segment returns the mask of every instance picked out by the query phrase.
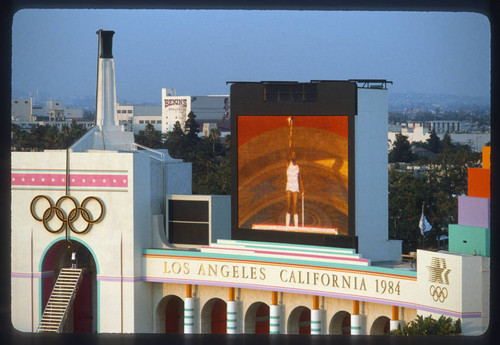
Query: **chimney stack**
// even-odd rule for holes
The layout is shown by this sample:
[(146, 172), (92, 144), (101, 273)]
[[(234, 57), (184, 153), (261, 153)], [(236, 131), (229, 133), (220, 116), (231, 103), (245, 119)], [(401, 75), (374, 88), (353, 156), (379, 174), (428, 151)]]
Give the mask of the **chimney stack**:
[(113, 36), (115, 32), (113, 31), (106, 31), (101, 29), (96, 32), (100, 36), (101, 40), (101, 51), (100, 58), (113, 58), (112, 53), (112, 42)]

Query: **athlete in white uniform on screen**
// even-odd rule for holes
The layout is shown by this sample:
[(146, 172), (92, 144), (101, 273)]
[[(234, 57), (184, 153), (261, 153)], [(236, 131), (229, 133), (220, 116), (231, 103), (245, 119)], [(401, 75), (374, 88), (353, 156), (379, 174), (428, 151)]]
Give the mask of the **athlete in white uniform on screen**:
[(296, 153), (292, 149), (293, 116), (288, 118), (290, 130), (288, 152), (287, 163), (288, 161), (286, 174), (287, 178), (286, 187), (287, 202), (286, 225), (287, 227), (290, 226), (290, 222), (291, 216), (293, 213), (294, 225), (299, 227), (299, 218), (297, 208), (299, 193), (302, 192), (302, 198), (304, 195), (304, 190), (302, 178), (300, 173), (300, 169), (296, 161)]

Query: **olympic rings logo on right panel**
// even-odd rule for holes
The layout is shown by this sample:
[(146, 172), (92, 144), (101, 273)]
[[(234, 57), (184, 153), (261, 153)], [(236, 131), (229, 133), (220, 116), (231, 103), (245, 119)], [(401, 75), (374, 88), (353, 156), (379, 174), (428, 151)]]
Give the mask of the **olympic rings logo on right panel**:
[[(429, 282), (437, 284), (449, 285), (449, 275), (451, 271), (448, 267), (447, 269), (446, 261), (444, 258), (432, 257), (431, 261), (431, 265), (427, 267), (429, 271)], [(443, 303), (448, 296), (448, 288), (432, 284), (429, 289), (429, 292), (434, 301)]]

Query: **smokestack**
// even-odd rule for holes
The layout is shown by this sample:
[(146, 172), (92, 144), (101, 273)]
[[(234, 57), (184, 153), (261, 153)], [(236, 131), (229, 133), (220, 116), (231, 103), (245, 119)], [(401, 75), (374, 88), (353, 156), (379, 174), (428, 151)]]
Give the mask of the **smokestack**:
[(113, 36), (115, 32), (113, 31), (105, 31), (101, 29), (101, 30), (97, 31), (98, 36), (100, 33), (101, 45), (101, 51), (100, 58), (113, 58), (112, 53), (112, 42)]
[(101, 49), (98, 66), (98, 85), (97, 98), (96, 123), (100, 128), (100, 129), (113, 127), (118, 125), (118, 121), (115, 117), (116, 91), (115, 82), (115, 77), (114, 62), (112, 54), (112, 39), (115, 31), (105, 31), (101, 29), (96, 32), (98, 34), (101, 45)]
[(101, 29), (96, 32), (99, 39), (98, 41), (97, 58), (96, 107), (96, 125), (91, 130), (92, 135), (84, 136), (71, 147), (72, 151), (77, 152), (88, 150), (130, 150), (134, 141), (134, 136), (132, 132), (124, 131), (123, 127), (119, 125), (118, 117), (115, 113), (116, 103), (115, 69), (112, 51), (112, 39), (115, 31), (105, 31)]

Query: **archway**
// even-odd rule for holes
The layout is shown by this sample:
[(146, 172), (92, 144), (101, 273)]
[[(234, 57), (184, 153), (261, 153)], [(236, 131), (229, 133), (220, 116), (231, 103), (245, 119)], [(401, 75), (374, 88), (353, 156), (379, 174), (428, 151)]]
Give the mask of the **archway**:
[(303, 306), (299, 306), (292, 310), (289, 316), (287, 324), (288, 334), (311, 334), (311, 312), (309, 308)]
[(71, 309), (63, 329), (65, 332), (84, 333), (91, 333), (97, 331), (97, 282), (96, 278), (97, 272), (96, 262), (90, 250), (81, 242), (74, 240), (70, 242), (62, 239), (51, 245), (42, 258), (41, 267), (42, 274), (41, 287), (42, 295), (40, 316), (42, 314), (47, 303), (61, 269), (71, 267), (71, 253), (76, 251), (76, 258), (78, 267), (83, 269), (82, 276), (82, 280), (79, 286)]
[(245, 317), (245, 333), (254, 334), (269, 334), (270, 328), (270, 309), (268, 305), (262, 302), (255, 302), (248, 308)]
[(373, 323), (370, 330), (370, 335), (387, 335), (390, 331), (390, 320), (388, 317), (384, 316), (379, 316)]
[(350, 335), (351, 333), (351, 316), (349, 312), (345, 311), (338, 311), (332, 318), (329, 327), (329, 332), (330, 334), (339, 335)]
[(227, 305), (225, 301), (219, 298), (214, 298), (206, 302), (201, 312), (202, 329), (202, 333), (221, 334), (227, 333)]
[(156, 314), (156, 330), (161, 333), (184, 333), (184, 301), (180, 297), (173, 295), (169, 295), (162, 298), (157, 307)]

